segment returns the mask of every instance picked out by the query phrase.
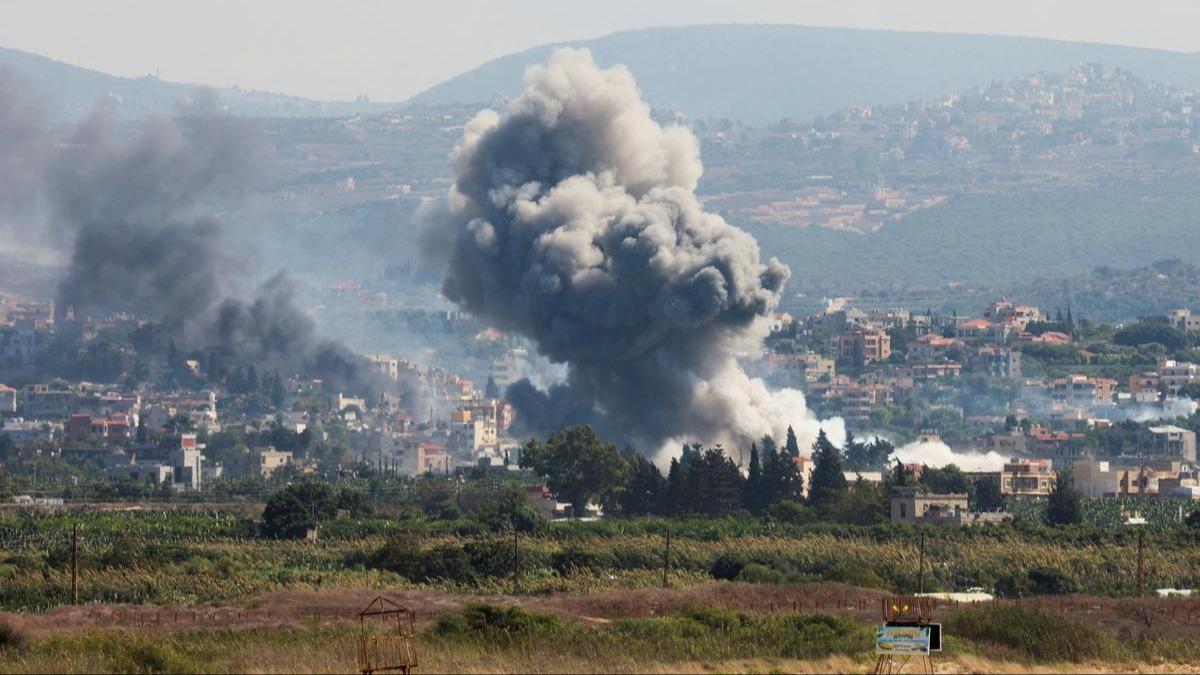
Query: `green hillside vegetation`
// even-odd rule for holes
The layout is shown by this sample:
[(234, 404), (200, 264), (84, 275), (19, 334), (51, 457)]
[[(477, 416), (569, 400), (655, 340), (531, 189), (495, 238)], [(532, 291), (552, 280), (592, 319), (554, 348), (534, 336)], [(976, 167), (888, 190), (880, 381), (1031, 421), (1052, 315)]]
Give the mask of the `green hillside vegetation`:
[(1177, 308), (1186, 308), (1200, 312), (1200, 267), (1177, 259), (1156, 261), (1147, 266), (1130, 269), (1118, 269), (1111, 267), (1099, 267), (1089, 272), (1060, 279), (1039, 279), (1012, 288), (1009, 295), (1045, 307), (1073, 307), (1077, 316), (1087, 317), (1090, 321), (1111, 323), (1125, 321), (1141, 316), (1164, 315)]
[(914, 284), (936, 286), (956, 282), (1012, 289), (1040, 278), (1060, 278), (1089, 273), (1098, 266), (1116, 269), (1148, 265), (1167, 258), (1200, 258), (1200, 241), (1195, 236), (1200, 197), (1193, 174), (1140, 183), (1120, 181), (1088, 188), (1067, 187), (961, 194), (938, 206), (916, 212), (898, 223), (866, 235), (819, 228), (797, 228), (758, 223), (737, 223), (757, 237), (764, 254), (777, 256), (792, 268), (792, 289), (829, 289)]

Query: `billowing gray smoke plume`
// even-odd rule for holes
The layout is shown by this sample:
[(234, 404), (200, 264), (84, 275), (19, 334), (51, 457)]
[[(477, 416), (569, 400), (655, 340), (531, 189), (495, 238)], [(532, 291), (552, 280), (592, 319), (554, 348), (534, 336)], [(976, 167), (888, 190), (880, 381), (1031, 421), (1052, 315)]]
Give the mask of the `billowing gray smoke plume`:
[(247, 277), (248, 260), (232, 254), (213, 207), (250, 190), (265, 154), (248, 123), (219, 114), (212, 96), (202, 94), (174, 120), (152, 119), (131, 130), (121, 128), (113, 107), (102, 104), (65, 142), (54, 146), (45, 136), (31, 136), (32, 125), (19, 86), (0, 78), (0, 179), (9, 173), (8, 162), (26, 166), (33, 179), (24, 191), (38, 194), (56, 238), (68, 242), (69, 266), (59, 290), (58, 309), (73, 307), (77, 312), (122, 311), (159, 320), (190, 348), (217, 347), (235, 358), (264, 367), (321, 378), (339, 389), (378, 394), (387, 384), (371, 364), (339, 343), (320, 338), (313, 320), (295, 303), (291, 282), (279, 275), (254, 291), (239, 282)]
[(230, 196), (243, 189), (255, 174), (258, 150), (246, 125), (217, 117), (212, 110), (174, 121), (150, 120), (131, 138), (122, 137), (113, 105), (103, 107), (82, 124), (52, 164), (48, 194), (55, 224), (71, 232), (73, 243), (69, 270), (60, 287), (59, 304), (82, 310), (97, 309), (127, 311), (157, 318), (170, 317), (184, 321), (201, 317), (231, 289), (225, 287), (240, 272), (235, 261), (224, 254), (220, 223), (201, 209), (204, 199)]
[(742, 444), (765, 433), (781, 435), (790, 423), (801, 437), (815, 438), (818, 424), (798, 391), (774, 393), (742, 371), (734, 355), (760, 346), (790, 270), (776, 260), (762, 261), (753, 237), (703, 209), (694, 192), (702, 170), (696, 138), (685, 127), (662, 127), (653, 121), (630, 73), (622, 67), (600, 71), (585, 50), (558, 50), (547, 64), (529, 70), (526, 91), (501, 114), (484, 110), (471, 121), (450, 159), (457, 179), (446, 201), (427, 209), (429, 242), (449, 261), (444, 293), (455, 303), (502, 328), (530, 337), (547, 358), (570, 366), (567, 381), (542, 392), (524, 380), (508, 390), (522, 424), (534, 431), (546, 431), (568, 423), (591, 422), (604, 433), (652, 449), (679, 439)]

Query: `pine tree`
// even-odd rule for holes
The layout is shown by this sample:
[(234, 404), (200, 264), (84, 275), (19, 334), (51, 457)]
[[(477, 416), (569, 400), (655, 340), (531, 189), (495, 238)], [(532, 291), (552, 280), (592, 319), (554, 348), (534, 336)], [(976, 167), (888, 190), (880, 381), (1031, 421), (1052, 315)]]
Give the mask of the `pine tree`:
[(485, 388), (485, 397), (489, 399), (496, 399), (500, 398), (500, 394), (499, 389), (493, 377), (489, 375)]
[(1081, 494), (1075, 487), (1073, 473), (1070, 468), (1064, 468), (1058, 472), (1052, 483), (1052, 488), (1048, 498), (1046, 513), (1046, 519), (1049, 524), (1056, 525), (1076, 524), (1082, 522), (1081, 501)]
[(659, 513), (663, 510), (667, 482), (655, 465), (643, 457), (637, 456), (630, 461), (629, 480), (620, 498), (621, 513), (625, 516), (640, 516)]
[(269, 391), (272, 404), (275, 408), (280, 408), (284, 405), (286, 398), (285, 391), (281, 376), (277, 370), (269, 379)]
[(800, 452), (797, 439), (793, 429), (790, 425), (787, 430), (786, 451), (789, 457), (795, 458), (800, 456)]
[(683, 487), (680, 506), (680, 512), (719, 517), (736, 511), (741, 507), (742, 489), (744, 480), (734, 461), (728, 457), (720, 446), (701, 450), (697, 445), (691, 463), (683, 466)]
[(839, 449), (831, 443), (822, 428), (813, 446), (813, 457), (814, 465), (809, 492), (809, 502), (813, 507), (826, 512), (834, 509), (848, 490), (848, 485), (842, 470)]
[(754, 515), (761, 515), (764, 507), (763, 500), (763, 475), (759, 452), (756, 444), (752, 443), (747, 479), (743, 491), (743, 506)]
[(803, 497), (803, 478), (794, 457), (786, 451), (777, 451), (773, 441), (768, 443), (769, 439), (764, 436), (763, 443), (766, 450), (762, 455), (761, 506), (764, 510), (782, 501), (801, 501)]

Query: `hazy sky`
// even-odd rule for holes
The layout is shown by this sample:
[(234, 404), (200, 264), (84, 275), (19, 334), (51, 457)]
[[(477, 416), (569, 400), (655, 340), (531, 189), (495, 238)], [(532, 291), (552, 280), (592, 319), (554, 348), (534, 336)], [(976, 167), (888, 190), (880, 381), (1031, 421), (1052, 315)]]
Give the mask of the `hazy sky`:
[(235, 85), (325, 99), (346, 99), (364, 93), (376, 100), (400, 100), (494, 57), (543, 43), (600, 36), (614, 31), (655, 26), (712, 23), (777, 23), (1038, 36), (1190, 51), (1200, 51), (1200, 1), (1188, 0), (744, 0), (729, 3), (706, 0), (503, 0), (431, 0), (416, 2), (369, 0), (104, 0), (0, 0), (0, 44), (120, 75), (137, 76), (159, 70), (164, 79), (222, 86)]

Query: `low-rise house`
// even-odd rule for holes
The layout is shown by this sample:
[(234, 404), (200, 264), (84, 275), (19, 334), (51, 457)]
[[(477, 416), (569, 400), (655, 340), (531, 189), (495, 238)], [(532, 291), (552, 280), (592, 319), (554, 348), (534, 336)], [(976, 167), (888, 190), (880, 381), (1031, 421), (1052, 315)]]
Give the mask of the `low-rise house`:
[(187, 490), (200, 490), (203, 481), (204, 445), (197, 442), (195, 433), (183, 433), (163, 440), (160, 444), (140, 446), (128, 453), (119, 451), (110, 456), (109, 464), (106, 468), (107, 479), (114, 480), (125, 478), (156, 483), (169, 483), (174, 489)]
[(1139, 437), (1139, 451), (1145, 456), (1149, 457), (1175, 459), (1190, 462), (1195, 462), (1197, 458), (1195, 432), (1172, 425), (1149, 426)]
[(273, 446), (255, 447), (248, 453), (245, 464), (245, 476), (251, 478), (270, 478), (275, 472), (292, 462), (292, 452), (279, 451)]
[(998, 523), (1011, 519), (1011, 515), (1007, 513), (973, 512), (968, 509), (968, 498), (966, 494), (938, 494), (922, 492), (919, 487), (901, 487), (896, 489), (890, 505), (892, 524), (935, 524), (958, 526), (968, 526)]
[(1051, 469), (1051, 461), (1043, 459), (1032, 459), (1028, 460), (1014, 459), (1002, 466), (1000, 485), (1002, 494), (1024, 496), (1046, 496), (1050, 494), (1057, 473)]
[(1176, 309), (1171, 311), (1168, 320), (1172, 327), (1182, 332), (1187, 333), (1200, 331), (1200, 315), (1194, 315), (1187, 309)]

